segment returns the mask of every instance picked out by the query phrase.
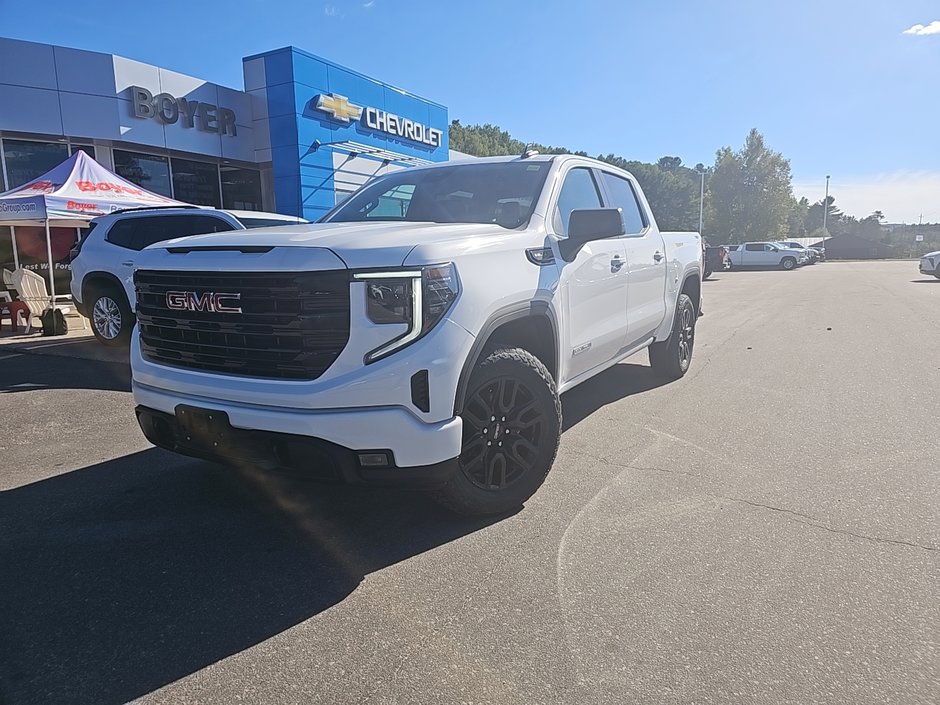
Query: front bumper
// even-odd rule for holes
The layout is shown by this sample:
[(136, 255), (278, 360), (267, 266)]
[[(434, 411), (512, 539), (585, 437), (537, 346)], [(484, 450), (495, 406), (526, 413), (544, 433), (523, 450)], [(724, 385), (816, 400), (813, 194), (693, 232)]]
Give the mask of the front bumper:
[(314, 410), (246, 404), (172, 392), (148, 386), (134, 380), (133, 392), (136, 405), (174, 417), (178, 406), (224, 412), (234, 431), (252, 432), (256, 431), (315, 439), (353, 451), (387, 450), (392, 452), (397, 468), (405, 468), (432, 465), (456, 458), (460, 452), (462, 441), (462, 418), (454, 416), (438, 422), (422, 421), (405, 408), (392, 406), (331, 408)]
[(447, 481), (458, 467), (456, 458), (422, 466), (401, 467), (395, 464), (395, 454), (389, 449), (374, 448), (367, 456), (385, 456), (387, 462), (378, 466), (364, 464), (361, 455), (352, 449), (318, 438), (280, 432), (242, 429), (232, 426), (224, 413), (214, 413), (215, 420), (195, 431), (181, 423), (180, 416), (137, 405), (136, 410), (138, 422), (146, 438), (156, 446), (182, 454), (241, 467), (288, 471), (303, 478), (336, 481), (351, 484), (369, 484), (432, 487)]

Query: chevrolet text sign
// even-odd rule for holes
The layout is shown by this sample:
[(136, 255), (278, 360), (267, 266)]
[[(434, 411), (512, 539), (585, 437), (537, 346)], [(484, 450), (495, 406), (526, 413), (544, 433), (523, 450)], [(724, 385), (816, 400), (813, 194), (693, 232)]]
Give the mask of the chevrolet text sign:
[(336, 94), (321, 94), (316, 97), (315, 104), (316, 109), (329, 114), (337, 121), (348, 123), (352, 120), (358, 120), (367, 128), (434, 147), (441, 146), (443, 131), (373, 107), (362, 107), (350, 103), (347, 97)]
[(174, 124), (181, 120), (183, 127), (190, 128), (195, 127), (201, 131), (219, 133), (235, 137), (237, 133), (235, 112), (231, 110), (203, 102), (174, 97), (168, 93), (161, 93), (155, 96), (147, 89), (134, 85), (130, 89), (132, 96), (132, 116), (136, 118), (154, 118), (165, 124)]
[(442, 131), (413, 121), (409, 119), (371, 107), (365, 107), (362, 121), (368, 128), (425, 144), (432, 147), (437, 147), (441, 146)]

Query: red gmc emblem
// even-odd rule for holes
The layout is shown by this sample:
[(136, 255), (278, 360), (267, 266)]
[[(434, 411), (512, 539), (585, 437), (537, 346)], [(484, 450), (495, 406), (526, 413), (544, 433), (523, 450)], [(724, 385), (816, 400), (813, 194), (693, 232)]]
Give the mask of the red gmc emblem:
[(241, 293), (205, 292), (201, 294), (189, 291), (167, 291), (166, 296), (166, 304), (169, 309), (199, 312), (228, 313), (243, 313), (240, 305), (232, 305), (231, 302), (240, 300)]

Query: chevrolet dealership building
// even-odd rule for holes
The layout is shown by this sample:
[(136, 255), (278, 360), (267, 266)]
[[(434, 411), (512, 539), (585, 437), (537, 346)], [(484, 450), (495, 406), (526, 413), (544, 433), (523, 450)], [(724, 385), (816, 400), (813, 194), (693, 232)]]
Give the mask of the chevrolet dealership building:
[[(267, 210), (316, 219), (372, 176), (398, 168), (448, 159), (447, 108), (292, 47), (243, 58), (243, 91), (114, 55), (0, 38), (0, 191), (11, 189), (43, 174), (79, 149), (87, 152), (103, 165), (146, 189), (190, 203), (236, 209)], [(0, 251), (11, 246), (6, 235), (0, 227)]]

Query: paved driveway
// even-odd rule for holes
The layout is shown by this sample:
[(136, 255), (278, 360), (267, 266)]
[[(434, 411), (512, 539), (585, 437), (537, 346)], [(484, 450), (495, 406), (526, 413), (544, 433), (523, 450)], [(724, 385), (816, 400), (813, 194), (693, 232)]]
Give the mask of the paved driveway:
[(467, 522), (445, 514), (418, 494), (302, 484), (279, 477), (243, 475), (150, 448), (137, 432), (124, 364), (0, 351), (0, 704), (17, 703), (345, 703), (934, 703), (940, 700), (940, 477), (940, 281), (922, 279), (911, 262), (828, 263), (791, 272), (733, 272), (705, 283), (706, 306), (690, 375), (663, 387), (651, 376), (643, 353), (565, 396), (566, 433), (548, 483), (519, 513), (495, 522)]

